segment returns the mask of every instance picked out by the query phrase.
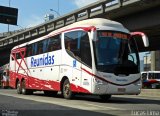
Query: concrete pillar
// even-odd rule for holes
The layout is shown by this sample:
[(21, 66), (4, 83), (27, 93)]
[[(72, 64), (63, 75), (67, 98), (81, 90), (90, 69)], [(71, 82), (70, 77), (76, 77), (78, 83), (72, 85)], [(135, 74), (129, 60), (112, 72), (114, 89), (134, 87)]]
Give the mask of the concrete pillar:
[(155, 70), (159, 71), (160, 69), (160, 51), (158, 51), (160, 50), (156, 51), (155, 58)]
[(155, 59), (156, 61), (156, 53), (157, 52), (153, 51), (151, 53), (151, 70), (154, 71), (156, 70), (156, 64), (155, 66), (156, 62)]

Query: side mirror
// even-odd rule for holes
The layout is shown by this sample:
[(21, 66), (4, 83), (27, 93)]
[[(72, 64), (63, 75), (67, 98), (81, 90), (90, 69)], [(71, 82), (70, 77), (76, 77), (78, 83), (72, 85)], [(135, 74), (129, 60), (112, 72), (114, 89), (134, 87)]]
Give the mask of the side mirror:
[(142, 32), (131, 32), (131, 36), (137, 36), (137, 35), (141, 36), (145, 47), (149, 47), (149, 41), (147, 36)]

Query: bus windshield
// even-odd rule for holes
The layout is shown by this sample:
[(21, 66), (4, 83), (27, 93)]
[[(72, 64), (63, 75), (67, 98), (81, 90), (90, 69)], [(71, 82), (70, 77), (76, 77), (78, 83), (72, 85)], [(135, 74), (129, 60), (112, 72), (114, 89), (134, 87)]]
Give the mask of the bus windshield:
[(96, 67), (98, 71), (111, 73), (120, 74), (125, 74), (138, 73), (139, 71), (139, 59), (138, 52), (136, 48), (136, 45), (133, 38), (131, 39), (130, 40), (130, 35), (125, 33), (114, 31), (98, 31), (97, 34), (97, 39), (94, 41), (93, 41), (96, 64)]

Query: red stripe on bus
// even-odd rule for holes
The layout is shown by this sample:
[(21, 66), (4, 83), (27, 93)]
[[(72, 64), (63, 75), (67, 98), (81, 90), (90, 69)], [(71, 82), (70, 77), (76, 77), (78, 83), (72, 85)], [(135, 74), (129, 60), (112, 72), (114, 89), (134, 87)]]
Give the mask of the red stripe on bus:
[(71, 90), (74, 92), (85, 93), (89, 93), (87, 94), (91, 93), (86, 89), (82, 87), (74, 85), (75, 84), (71, 83)]
[(16, 53), (23, 52), (24, 51), (25, 53), (26, 49), (27, 48), (17, 48), (13, 50), (12, 49), (11, 53)]
[(87, 32), (92, 30), (95, 31), (96, 29), (96, 27), (94, 26), (91, 26), (87, 27), (77, 27), (64, 30), (61, 31), (56, 33), (52, 34), (52, 31), (51, 34), (47, 35), (45, 38), (51, 37), (59, 34), (65, 32), (75, 30), (81, 29)]
[[(26, 81), (26, 88), (28, 89), (43, 90), (49, 90), (60, 91), (60, 82), (55, 81), (51, 80), (43, 80), (33, 77), (21, 74), (20, 74), (10, 71), (10, 80), (9, 85), (14, 88), (16, 88), (16, 81), (18, 78), (20, 82), (21, 81), (23, 77)], [(86, 93), (91, 93), (86, 89), (84, 88), (76, 85), (72, 83), (71, 84), (71, 91), (75, 92)]]

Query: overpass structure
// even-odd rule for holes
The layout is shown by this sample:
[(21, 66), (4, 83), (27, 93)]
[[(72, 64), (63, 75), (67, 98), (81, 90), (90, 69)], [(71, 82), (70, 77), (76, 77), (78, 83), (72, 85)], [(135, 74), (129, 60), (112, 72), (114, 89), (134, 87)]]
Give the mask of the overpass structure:
[(0, 40), (3, 38), (16, 34), (19, 32), (21, 32), (27, 29), (21, 29), (19, 30), (12, 31), (1, 33), (0, 34)]
[(149, 37), (150, 45), (152, 45), (148, 48), (144, 48), (140, 39), (139, 40), (137, 39), (138, 44), (139, 48), (140, 51), (155, 50), (160, 49), (160, 48), (158, 48), (159, 44), (157, 42), (160, 36), (160, 17), (159, 13), (160, 9), (160, 0), (99, 0), (99, 1), (89, 5), (70, 13), (53, 20), (51, 20), (35, 27), (30, 28), (26, 30), (12, 35), (4, 38), (0, 39), (0, 66), (8, 62), (9, 61), (9, 57), (10, 51), (14, 46), (37, 38), (41, 36), (45, 35), (56, 29), (60, 28), (78, 21), (97, 17), (106, 18), (120, 22), (130, 30), (133, 31), (142, 31), (146, 33)]

